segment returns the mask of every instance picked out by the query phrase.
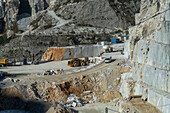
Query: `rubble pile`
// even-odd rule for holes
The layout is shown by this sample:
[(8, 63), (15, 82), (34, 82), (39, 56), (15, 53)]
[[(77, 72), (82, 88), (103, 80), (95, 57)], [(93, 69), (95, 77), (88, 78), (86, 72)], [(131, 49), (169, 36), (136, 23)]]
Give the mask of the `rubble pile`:
[(67, 107), (60, 103), (56, 102), (52, 102), (48, 101), (49, 102), (42, 101), (38, 101), (35, 99), (28, 99), (26, 98), (26, 94), (24, 94), (24, 90), (22, 90), (22, 91), (13, 86), (13, 87), (8, 88), (4, 89), (2, 89), (0, 93), (1, 93), (0, 100), (0, 113), (77, 113), (76, 110), (71, 109)]
[[(34, 99), (46, 101), (54, 101), (63, 103), (67, 102), (68, 98), (69, 97), (73, 99), (73, 98), (75, 99), (69, 102), (68, 100), (68, 106), (79, 106), (83, 105), (82, 101), (83, 100), (84, 100), (88, 103), (103, 102), (108, 102), (108, 100), (120, 97), (120, 94), (114, 89), (116, 89), (120, 86), (118, 81), (117, 80), (118, 76), (120, 78), (121, 73), (129, 71), (129, 67), (122, 67), (118, 66), (117, 68), (113, 69), (109, 68), (104, 70), (102, 70), (96, 73), (86, 74), (88, 75), (82, 75), (78, 77), (71, 78), (67, 80), (64, 80), (60, 82), (56, 82), (56, 81), (53, 77), (55, 78), (55, 76), (51, 76), (52, 78), (50, 81), (47, 79), (35, 79), (23, 80), (19, 82), (16, 82), (19, 84), (15, 86), (27, 95), (28, 99)], [(53, 70), (49, 70), (43, 75), (57, 75), (58, 72)], [(110, 80), (115, 78), (115, 81)], [(25, 85), (19, 85), (21, 84), (27, 84)], [(115, 95), (116, 96), (111, 96), (111, 95)], [(82, 100), (79, 100), (80, 97)], [(105, 91), (108, 90), (107, 92)]]
[[(66, 79), (62, 79), (61, 80), (59, 76), (38, 76), (34, 75), (34, 78), (30, 77), (26, 79), (20, 79), (14, 78), (12, 79), (13, 83), (15, 83), (16, 90), (12, 90), (16, 93), (11, 93), (14, 94), (20, 94), (23, 96), (19, 96), (27, 100), (30, 100), (46, 102), (58, 102), (63, 104), (66, 108), (70, 107), (80, 107), (85, 105), (86, 104), (91, 103), (104, 102), (108, 102), (113, 99), (117, 98), (121, 96), (118, 91), (114, 90), (118, 88), (119, 84), (120, 83), (112, 83), (118, 80), (116, 78), (120, 78), (121, 74), (122, 73), (127, 72), (129, 71), (129, 67), (122, 67), (117, 65), (118, 61), (115, 61), (115, 64), (108, 67), (104, 69), (102, 69), (97, 72), (88, 74), (83, 74), (78, 76), (66, 77)], [(68, 111), (65, 108), (61, 109), (57, 107), (51, 107), (48, 109), (48, 113), (51, 113), (51, 111), (57, 111), (60, 113), (59, 111)], [(58, 73), (59, 72), (53, 70), (49, 70), (43, 75), (57, 75)], [(115, 66), (117, 67), (115, 68), (111, 68)], [(65, 72), (61, 70), (60, 70), (58, 71)], [(115, 79), (115, 81), (111, 80)], [(1, 92), (5, 92), (4, 90)]]
[(85, 104), (87, 104), (87, 102), (79, 97), (73, 94), (70, 94), (70, 95), (67, 99), (66, 103), (64, 104), (68, 107), (80, 107), (84, 105)]
[(94, 92), (90, 91), (84, 91), (81, 95), (81, 96), (83, 99), (88, 101), (88, 103), (95, 103), (97, 101), (97, 97), (95, 96)]
[(129, 99), (126, 99), (122, 97), (118, 98), (115, 99), (110, 102), (111, 105), (116, 107), (119, 108), (119, 113), (161, 113), (157, 108), (150, 104), (145, 101), (144, 102), (140, 96), (135, 96)]
[(56, 71), (52, 70), (48, 70), (46, 71), (41, 75), (56, 75), (58, 73)]
[(53, 70), (49, 70), (45, 71), (42, 75), (54, 75), (61, 74), (65, 71), (63, 69), (59, 69), (55, 71)]
[(75, 110), (66, 106), (63, 104), (57, 102), (53, 102), (51, 107), (50, 107), (46, 113), (77, 113), (79, 112)]

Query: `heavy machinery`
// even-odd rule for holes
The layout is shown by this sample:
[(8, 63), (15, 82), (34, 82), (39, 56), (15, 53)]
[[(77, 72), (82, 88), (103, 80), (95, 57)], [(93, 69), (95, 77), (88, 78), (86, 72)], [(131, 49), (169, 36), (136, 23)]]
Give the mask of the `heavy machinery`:
[(4, 59), (0, 59), (0, 64), (3, 65), (7, 65), (8, 63), (8, 59), (2, 58)]
[(75, 67), (88, 65), (89, 64), (89, 60), (88, 57), (85, 57), (85, 60), (80, 60), (82, 59), (75, 58), (67, 62), (69, 63), (66, 65), (70, 66)]
[(105, 63), (110, 63), (112, 61), (112, 57), (110, 56), (109, 56), (105, 58)]

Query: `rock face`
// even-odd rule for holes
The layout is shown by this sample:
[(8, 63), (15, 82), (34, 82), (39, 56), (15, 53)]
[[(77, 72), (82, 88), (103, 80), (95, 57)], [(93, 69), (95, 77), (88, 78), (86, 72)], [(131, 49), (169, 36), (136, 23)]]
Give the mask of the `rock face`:
[[(141, 0), (133, 0), (127, 1), (119, 0), (121, 1), (103, 0), (86, 0), (88, 1), (80, 0), (71, 0), (73, 1), (67, 0), (60, 1), (56, 0), (14, 0), (16, 1), (7, 0), (6, 2), (2, 2), (0, 8), (0, 13), (4, 19), (7, 25), (7, 29), (12, 29), (10, 28), (14, 26), (13, 23), (23, 18), (30, 17), (30, 16), (34, 19), (36, 19), (39, 12), (40, 13), (44, 10), (49, 9), (53, 9), (59, 15), (66, 19), (74, 19), (77, 24), (86, 25), (90, 25), (98, 27), (104, 27), (112, 29), (115, 27), (127, 28), (130, 25), (134, 25), (134, 17), (135, 13), (139, 11), (140, 1)], [(23, 14), (28, 14), (24, 16), (23, 15)], [(25, 24), (24, 22), (21, 24)], [(4, 13), (7, 12), (7, 14)]]
[(91, 56), (95, 57), (99, 56), (102, 52), (103, 48), (104, 49), (102, 45), (91, 45), (87, 46), (87, 45), (85, 46), (80, 46), (72, 47), (74, 46), (60, 47), (51, 47), (47, 49), (42, 58), (42, 60), (49, 60), (49, 59), (53, 61), (57, 61), (71, 59), (76, 58), (91, 57)]
[(4, 11), (5, 9), (4, 4), (0, 2), (0, 34), (4, 32), (5, 27), (5, 23), (3, 19), (4, 17)]
[(2, 18), (1, 20), (0, 18), (0, 33), (3, 33), (5, 28), (5, 23)]
[(19, 9), (20, 4), (19, 0), (16, 0), (14, 1), (9, 0), (5, 3), (4, 4), (6, 14), (4, 15), (5, 17), (4, 16), (4, 21), (7, 22), (6, 25), (7, 29), (12, 30), (13, 30), (15, 33), (17, 29), (16, 26), (17, 20), (17, 16)]
[(87, 1), (76, 3), (62, 7), (58, 7), (60, 8), (56, 11), (57, 14), (66, 19), (71, 19), (75, 20), (77, 24), (82, 25), (89, 25), (97, 27), (103, 27), (113, 29), (116, 27), (126, 28), (130, 25), (133, 25), (134, 23), (134, 12), (138, 12), (139, 8), (140, 1), (132, 1), (134, 0), (127, 1), (123, 1), (101, 0), (91, 0), (93, 1), (88, 0)]
[[(170, 33), (170, 22), (169, 24), (170, 16), (169, 6), (170, 2), (168, 1), (160, 1), (152, 0), (154, 1), (146, 0), (142, 0), (141, 3), (141, 7), (140, 11), (141, 12), (136, 15), (136, 26), (133, 27), (129, 29), (130, 35), (130, 40), (127, 45), (127, 51), (129, 51), (129, 53), (127, 53), (127, 57), (129, 57), (132, 61), (133, 66), (132, 71), (133, 72), (129, 74), (124, 77), (123, 87), (122, 85), (121, 92), (125, 95), (123, 96), (128, 98), (131, 95), (142, 95), (146, 99), (147, 97), (148, 102), (149, 102), (154, 105), (158, 108), (164, 113), (169, 113), (170, 111), (170, 105), (169, 107), (170, 101), (170, 37), (169, 39)], [(129, 87), (129, 85), (133, 82), (133, 87)]]
[[(96, 44), (96, 41), (91, 41), (90, 39), (86, 40), (83, 40), (89, 37), (83, 36), (74, 35), (70, 35), (62, 36), (64, 35), (52, 36), (48, 36), (50, 35), (45, 36), (41, 35), (37, 36), (38, 35), (33, 35), (29, 36), (27, 35), (23, 37), (20, 37), (10, 40), (10, 43), (6, 44), (2, 46), (0, 46), (0, 56), (6, 57), (10, 59), (12, 61), (14, 60), (19, 61), (23, 61), (24, 58), (27, 58), (28, 61), (40, 60), (42, 57), (42, 56), (49, 46), (55, 47), (56, 46), (63, 46), (74, 45), (78, 43), (78, 45), (80, 41), (84, 42), (84, 44), (93, 43), (95, 42)], [(99, 35), (95, 38), (100, 39), (104, 35)], [(82, 44), (81, 42), (80, 44)]]
[[(59, 46), (59, 44), (55, 44), (58, 42), (58, 38), (50, 36), (26, 36), (23, 38), (21, 37), (14, 39), (11, 40), (10, 43), (7, 44), (3, 46), (0, 46), (1, 50), (0, 53), (4, 55), (4, 57), (6, 57), (12, 60), (21, 61), (23, 61), (24, 58), (27, 58), (27, 60), (32, 61), (39, 59), (41, 59), (41, 56), (48, 47), (49, 46)], [(65, 42), (63, 40), (63, 46)]]
[(32, 10), (32, 14), (33, 18), (37, 18), (36, 17), (37, 12), (47, 9), (49, 5), (48, 5), (46, 0), (26, 0), (29, 1), (30, 6)]
[[(46, 48), (50, 46), (63, 46), (67, 45), (88, 44), (93, 44), (99, 41), (108, 40), (108, 34), (114, 34), (115, 28), (126, 28), (131, 25), (134, 25), (134, 21), (135, 13), (139, 11), (140, 0), (133, 0), (127, 1), (121, 0), (117, 1), (107, 0), (16, 0), (14, 1), (10, 0), (5, 1), (7, 2), (2, 2), (0, 9), (0, 14), (2, 14), (0, 18), (0, 26), (2, 26), (0, 30), (1, 33), (6, 32), (3, 34), (7, 35), (8, 44), (4, 43), (5, 46), (0, 46), (1, 50), (0, 57), (8, 57), (10, 60), (12, 56), (7, 54), (13, 53), (12, 58), (16, 57), (18, 60), (23, 59), (23, 56), (30, 57), (28, 54), (23, 54), (28, 50), (30, 54), (36, 54), (36, 57), (39, 58), (42, 56), (42, 52), (45, 52)], [(28, 37), (35, 37), (37, 44), (33, 44), (30, 40)], [(26, 48), (44, 48), (40, 50), (39, 49), (35, 49), (35, 53), (33, 53), (28, 49), (24, 49)], [(39, 46), (39, 42), (46, 43), (43, 47)], [(25, 41), (22, 44), (21, 39)], [(19, 53), (24, 53), (20, 55), (16, 55)], [(19, 46), (14, 45), (14, 41), (17, 45)], [(48, 37), (57, 37), (55, 38), (50, 38)], [(57, 40), (61, 38), (63, 40)], [(59, 43), (63, 41), (63, 43)], [(20, 46), (18, 45), (20, 42)], [(20, 50), (17, 49), (20, 48)]]

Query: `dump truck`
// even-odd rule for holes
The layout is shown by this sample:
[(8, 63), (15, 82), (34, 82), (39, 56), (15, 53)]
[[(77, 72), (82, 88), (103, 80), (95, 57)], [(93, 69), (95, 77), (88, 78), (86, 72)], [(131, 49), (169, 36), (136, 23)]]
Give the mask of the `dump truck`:
[(88, 65), (89, 63), (88, 57), (85, 57), (85, 60), (80, 60), (82, 59), (75, 58), (67, 62), (69, 63), (66, 65), (70, 66), (75, 67)]
[(7, 65), (8, 63), (8, 59), (3, 58), (1, 59), (0, 60), (0, 64), (3, 65)]

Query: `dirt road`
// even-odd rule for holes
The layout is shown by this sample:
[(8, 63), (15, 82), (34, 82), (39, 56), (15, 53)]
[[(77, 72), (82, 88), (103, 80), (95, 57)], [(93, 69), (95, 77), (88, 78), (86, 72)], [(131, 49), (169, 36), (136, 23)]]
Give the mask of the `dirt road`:
[(49, 79), (47, 80), (52, 82), (53, 81), (58, 82), (56, 81), (60, 82), (66, 80), (72, 79), (72, 78), (81, 76), (82, 75), (89, 75), (87, 74), (98, 72), (107, 68), (109, 67), (107, 66), (116, 66), (120, 60), (116, 60), (116, 61), (109, 63), (102, 63), (90, 69), (86, 70), (82, 72), (79, 72), (71, 74), (63, 74), (55, 76), (55, 75), (44, 76), (40, 75), (42, 76), (32, 75), (28, 77), (30, 78), (37, 79), (38, 76), (38, 79), (45, 79), (43, 80)]

